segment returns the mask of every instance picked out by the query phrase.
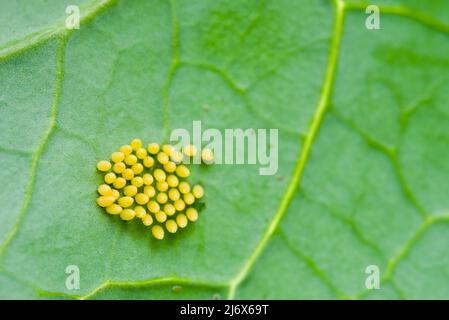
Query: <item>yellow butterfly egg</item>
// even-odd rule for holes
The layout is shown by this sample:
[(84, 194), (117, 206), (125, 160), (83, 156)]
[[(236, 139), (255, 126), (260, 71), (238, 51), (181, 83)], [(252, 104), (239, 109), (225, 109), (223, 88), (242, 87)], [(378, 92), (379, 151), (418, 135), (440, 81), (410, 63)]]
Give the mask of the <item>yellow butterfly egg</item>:
[(134, 203), (134, 199), (132, 197), (128, 196), (123, 196), (125, 197), (121, 197), (118, 199), (118, 203), (121, 207), (125, 208), (129, 207)]
[(147, 213), (146, 212), (145, 208), (141, 206), (135, 206), (134, 209), (135, 213), (137, 218), (141, 218), (141, 219), (145, 217)]
[(143, 175), (143, 183), (148, 186), (152, 184), (154, 180), (152, 175), (147, 173)]
[(145, 186), (144, 189), (144, 193), (150, 198), (154, 197), (154, 196), (156, 192), (153, 186)]
[(193, 222), (197, 220), (198, 218), (198, 213), (196, 209), (191, 207), (186, 210), (186, 214), (188, 219)]
[(149, 145), (148, 143), (147, 149), (149, 153), (154, 155), (158, 153), (160, 148), (159, 145), (160, 144), (154, 143), (150, 143)]
[(174, 175), (169, 175), (166, 180), (169, 187), (174, 187), (178, 186), (179, 182), (179, 179)]
[(156, 239), (161, 240), (165, 237), (164, 236), (165, 233), (163, 229), (160, 225), (156, 225), (152, 227), (152, 234)]
[(146, 149), (142, 148), (141, 148), (137, 150), (136, 153), (137, 158), (143, 160), (147, 156), (147, 152)]
[(185, 203), (185, 204), (190, 205), (191, 205), (195, 202), (195, 198), (193, 194), (191, 193), (186, 193), (185, 195), (184, 193), (183, 199)]
[(115, 199), (116, 201), (120, 196), (120, 192), (118, 190), (114, 189), (112, 189), (112, 195)]
[(121, 152), (117, 151), (118, 152), (113, 152), (111, 155), (111, 160), (115, 163), (122, 162), (125, 158), (125, 154)]
[(97, 204), (102, 207), (107, 207), (114, 203), (115, 199), (113, 196), (101, 196), (97, 198)]
[(163, 165), (167, 163), (169, 160), (169, 158), (167, 154), (163, 152), (159, 152), (157, 155), (157, 159), (159, 163)]
[(131, 154), (132, 152), (132, 147), (129, 145), (125, 145), (121, 146), (119, 150), (126, 156)]
[(147, 194), (143, 193), (138, 193), (135, 197), (136, 204), (137, 203), (141, 205), (145, 205), (144, 204), (148, 203), (149, 199), (149, 196)]
[(153, 217), (152, 219), (151, 215), (147, 214), (142, 218), (142, 221), (145, 226), (149, 226), (153, 224)]
[(167, 215), (162, 211), (158, 211), (160, 212), (155, 213), (155, 219), (160, 223), (162, 223), (166, 221), (167, 219)]
[(201, 153), (201, 157), (202, 161), (206, 164), (212, 164), (214, 161), (214, 155), (212, 151), (213, 150), (207, 149), (203, 149)]
[(101, 184), (98, 188), (97, 190), (100, 195), (107, 196), (112, 196), (112, 190), (110, 186), (106, 184)]
[(137, 158), (134, 154), (131, 154), (126, 156), (124, 161), (127, 165), (131, 166), (137, 163), (138, 159)]
[(183, 152), (186, 156), (192, 157), (196, 155), (197, 154), (197, 150), (195, 146), (191, 144), (189, 145), (187, 145), (182, 148)]
[(127, 221), (132, 220), (135, 216), (136, 215), (134, 210), (130, 209), (123, 209), (125, 210), (121, 211), (120, 216), (121, 219)]
[(178, 187), (179, 191), (183, 194), (185, 194), (189, 192), (190, 192), (191, 188), (188, 182), (187, 182), (184, 181), (180, 182)]
[(164, 192), (168, 190), (168, 183), (165, 181), (158, 181), (156, 184), (156, 189), (161, 192)]
[(168, 144), (164, 144), (162, 147), (162, 152), (163, 152), (168, 156), (170, 156), (173, 151), (174, 151), (174, 147), (173, 146)]
[(171, 220), (167, 220), (165, 224), (167, 231), (171, 233), (176, 233), (178, 228), (178, 227), (175, 221), (170, 219)]
[(183, 214), (181, 213), (177, 215), (176, 218), (177, 225), (181, 228), (185, 228), (187, 226), (188, 222), (187, 217)]
[(125, 187), (124, 186), (123, 192), (125, 195), (131, 197), (137, 194), (138, 190), (139, 189), (135, 186), (133, 185), (129, 185)]
[(164, 204), (168, 201), (168, 197), (166, 193), (160, 192), (162, 193), (159, 193), (156, 197), (157, 202), (161, 204)]
[(182, 153), (178, 151), (174, 150), (171, 154), (170, 157), (171, 161), (175, 162), (176, 163), (181, 163), (183, 159), (183, 153)]
[(179, 199), (175, 201), (174, 202), (173, 204), (174, 206), (177, 211), (183, 211), (185, 207), (185, 202), (181, 199)]
[(97, 169), (102, 172), (105, 172), (111, 169), (111, 163), (108, 161), (104, 160), (97, 162)]
[(171, 204), (165, 204), (163, 209), (165, 213), (169, 216), (175, 215), (176, 211), (175, 207)]
[(183, 178), (187, 178), (190, 174), (190, 170), (184, 165), (179, 165), (176, 169), (176, 173), (179, 177)]
[(195, 185), (194, 187), (193, 185), (192, 192), (195, 198), (199, 199), (203, 197), (204, 195), (204, 190), (202, 186), (200, 185)]
[(142, 164), (141, 163), (137, 163), (133, 165), (132, 166), (131, 170), (132, 169), (135, 175), (138, 175), (143, 172), (144, 168)]
[(126, 180), (124, 178), (120, 177), (118, 177), (114, 182), (113, 184), (114, 188), (119, 189), (123, 188), (126, 184)]
[(144, 179), (143, 178), (139, 176), (135, 176), (131, 181), (131, 184), (137, 187), (137, 188), (141, 187), (144, 183)]
[(132, 149), (136, 151), (140, 149), (142, 146), (142, 142), (141, 140), (136, 138), (131, 141), (131, 145)]
[(153, 173), (154, 179), (157, 181), (165, 181), (166, 177), (166, 175), (164, 171), (160, 169), (155, 169)]
[(179, 199), (180, 198), (180, 194), (178, 190), (173, 188), (168, 191), (168, 195), (170, 200), (175, 201)]
[(176, 168), (176, 164), (174, 162), (170, 161), (168, 161), (163, 167), (166, 172), (171, 173), (175, 172)]
[(122, 207), (117, 204), (112, 204), (107, 207), (106, 208), (106, 212), (112, 215), (116, 215), (121, 213), (123, 209)]
[(122, 173), (126, 168), (126, 167), (125, 163), (121, 162), (116, 162), (118, 163), (115, 163), (113, 167), (113, 171), (118, 174)]
[(153, 201), (149, 201), (147, 205), (148, 210), (153, 213), (156, 213), (160, 211), (160, 207), (158, 203), (156, 201), (152, 200)]
[(143, 163), (146, 168), (150, 168), (154, 166), (154, 159), (150, 156), (148, 156), (144, 158)]
[(131, 180), (134, 176), (134, 171), (132, 169), (129, 168), (125, 169), (122, 173), (122, 177), (126, 180)]
[(111, 184), (115, 181), (116, 177), (115, 173), (111, 172), (107, 173), (104, 177), (104, 181), (109, 184)]

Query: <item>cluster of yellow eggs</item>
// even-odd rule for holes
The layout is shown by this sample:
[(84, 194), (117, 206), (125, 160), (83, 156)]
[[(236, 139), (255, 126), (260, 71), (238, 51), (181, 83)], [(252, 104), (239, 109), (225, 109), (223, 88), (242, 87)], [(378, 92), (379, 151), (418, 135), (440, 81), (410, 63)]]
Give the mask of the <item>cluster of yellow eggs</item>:
[[(151, 226), (152, 235), (157, 239), (163, 239), (165, 235), (165, 230), (171, 233), (176, 233), (179, 228), (185, 228), (189, 223), (198, 220), (198, 212), (193, 205), (197, 200), (203, 198), (204, 190), (201, 185), (191, 185), (186, 180), (190, 175), (190, 171), (183, 161), (184, 157), (194, 157), (197, 151), (193, 145), (188, 145), (177, 151), (173, 146), (166, 144), (161, 146), (156, 143), (150, 143), (144, 148), (140, 139), (133, 139), (130, 144), (121, 146), (119, 150), (111, 154), (111, 161), (105, 160), (97, 162), (97, 169), (104, 174), (104, 183), (98, 187), (98, 193), (97, 204), (101, 207), (105, 208), (106, 212), (112, 215), (119, 215), (121, 219), (128, 221), (138, 217), (145, 226)], [(205, 148), (201, 154), (202, 161), (210, 164), (213, 160), (212, 152)]]

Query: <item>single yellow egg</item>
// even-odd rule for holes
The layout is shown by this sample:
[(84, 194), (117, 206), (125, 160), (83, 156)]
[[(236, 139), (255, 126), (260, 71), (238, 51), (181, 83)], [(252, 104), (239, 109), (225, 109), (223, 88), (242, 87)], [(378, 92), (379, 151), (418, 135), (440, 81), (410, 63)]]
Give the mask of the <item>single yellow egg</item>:
[(153, 201), (149, 201), (147, 205), (148, 210), (153, 213), (156, 213), (160, 211), (160, 207), (158, 203), (156, 201), (152, 200)]
[(136, 215), (134, 210), (130, 209), (123, 209), (125, 210), (121, 211), (120, 216), (121, 219), (127, 221), (132, 220), (135, 216)]
[(130, 154), (125, 157), (125, 161), (124, 161), (127, 165), (131, 166), (137, 163), (138, 159), (137, 158), (134, 154)]
[(170, 189), (168, 192), (169, 199), (173, 201), (175, 201), (179, 199), (180, 198), (180, 194), (178, 190), (176, 189)]
[(122, 173), (122, 177), (126, 180), (131, 180), (134, 176), (134, 171), (132, 169), (129, 168), (125, 169)]
[(183, 153), (182, 153), (178, 151), (173, 151), (170, 156), (171, 161), (172, 161), (176, 163), (181, 163), (183, 159)]
[(118, 177), (114, 182), (113, 184), (114, 188), (119, 189), (123, 188), (126, 184), (126, 180), (124, 178), (120, 177)]
[(132, 153), (132, 147), (129, 145), (124, 145), (122, 146), (121, 146), (119, 150), (126, 156)]
[(169, 216), (171, 216), (175, 214), (176, 213), (176, 209), (175, 208), (172, 204), (168, 203), (170, 204), (165, 204), (163, 209), (165, 213)]
[(164, 232), (163, 228), (159, 225), (156, 225), (152, 227), (152, 234), (156, 239), (161, 240), (164, 238)]
[(176, 233), (178, 228), (178, 227), (175, 221), (170, 219), (171, 220), (167, 220), (165, 224), (167, 231), (171, 233)]
[(152, 219), (151, 215), (147, 214), (142, 218), (142, 221), (145, 226), (149, 226), (153, 224), (153, 217)]
[(161, 203), (159, 204), (164, 204), (168, 201), (168, 197), (166, 193), (160, 192), (162, 193), (159, 193), (156, 197), (157, 202)]
[(143, 178), (139, 176), (135, 176), (131, 181), (131, 184), (137, 187), (137, 188), (141, 187), (144, 183), (144, 179)]
[(120, 196), (120, 192), (118, 190), (114, 189), (112, 189), (112, 196), (117, 200)]
[(166, 175), (164, 171), (160, 169), (155, 169), (153, 173), (154, 179), (157, 181), (165, 181), (166, 177)]
[(144, 193), (150, 198), (154, 197), (154, 196), (156, 192), (153, 186), (145, 186), (144, 189)]
[(198, 213), (196, 209), (191, 207), (186, 210), (186, 214), (188, 219), (193, 222), (197, 220), (198, 218)]
[(112, 190), (110, 186), (106, 184), (101, 184), (97, 189), (97, 190), (100, 195), (107, 196), (112, 196)]
[(146, 212), (145, 208), (141, 206), (135, 206), (134, 209), (135, 213), (137, 218), (141, 218), (141, 219), (145, 217), (147, 213)]
[(177, 215), (176, 218), (177, 225), (181, 228), (185, 228), (187, 226), (188, 222), (187, 217), (183, 214), (181, 213)]
[(173, 204), (175, 208), (177, 211), (183, 211), (185, 208), (185, 202), (181, 199), (179, 199), (175, 201), (174, 202)]
[(143, 205), (147, 203), (148, 203), (149, 199), (149, 196), (147, 194), (143, 193), (138, 193), (135, 197), (136, 204), (137, 203)]
[(162, 223), (166, 221), (167, 219), (167, 215), (162, 211), (158, 211), (160, 212), (155, 213), (155, 219), (160, 223)]
[(118, 152), (113, 152), (111, 155), (111, 160), (115, 163), (122, 162), (125, 158), (125, 154), (121, 152), (117, 151)]
[(113, 171), (118, 174), (122, 173), (126, 168), (126, 165), (122, 162), (118, 162), (116, 163), (115, 163), (113, 167)]
[(183, 181), (181, 182), (180, 182), (178, 187), (179, 191), (183, 194), (185, 194), (189, 192), (190, 192), (191, 189), (189, 183), (184, 181)]
[(147, 156), (147, 152), (146, 149), (142, 148), (141, 148), (137, 150), (136, 153), (137, 158), (143, 160)]
[(107, 207), (106, 208), (106, 212), (112, 215), (116, 215), (121, 213), (123, 209), (122, 207), (117, 204), (112, 204)]
[(131, 145), (132, 149), (136, 151), (140, 149), (142, 146), (142, 141), (139, 139), (136, 138), (131, 141)]
[(191, 144), (189, 145), (187, 145), (182, 148), (183, 152), (186, 156), (192, 157), (196, 155), (197, 154), (197, 150), (195, 146)]
[(204, 190), (202, 186), (200, 185), (195, 185), (194, 187), (193, 185), (192, 192), (195, 198), (199, 199), (203, 197), (204, 195)]
[(135, 175), (137, 175), (143, 172), (144, 168), (142, 164), (140, 163), (135, 163), (137, 164), (132, 165), (132, 169)]
[(116, 177), (115, 173), (111, 172), (110, 172), (106, 174), (105, 173), (104, 180), (106, 183), (111, 184), (115, 181)]
[(148, 156), (144, 158), (143, 163), (146, 168), (149, 168), (153, 166), (154, 164), (154, 159), (150, 156)]
[(166, 153), (162, 152), (159, 152), (157, 155), (157, 159), (159, 163), (163, 165), (166, 164), (169, 160), (169, 158)]
[(174, 162), (170, 161), (168, 161), (163, 167), (166, 172), (171, 173), (175, 172), (176, 168), (176, 164)]
[(173, 187), (174, 187), (178, 186), (179, 182), (179, 179), (175, 176), (177, 175), (169, 175), (166, 180), (168, 185), (168, 186)]
[(115, 199), (113, 196), (101, 196), (97, 198), (97, 204), (102, 207), (107, 207), (114, 203)]
[(206, 164), (212, 164), (214, 161), (214, 155), (212, 151), (213, 150), (207, 149), (203, 149), (201, 153), (201, 157), (202, 161)]
[(125, 195), (131, 197), (137, 194), (138, 190), (139, 189), (135, 186), (133, 185), (129, 185), (125, 187), (124, 186), (123, 192)]
[(187, 178), (190, 174), (190, 170), (184, 165), (179, 165), (176, 169), (176, 173), (179, 177), (183, 178)]
[(147, 173), (143, 175), (143, 183), (148, 186), (152, 184), (154, 180), (152, 175)]
[(159, 144), (155, 143), (150, 143), (149, 145), (148, 143), (147, 149), (150, 154), (157, 154), (159, 151)]
[(102, 172), (105, 172), (111, 169), (111, 163), (108, 161), (104, 160), (97, 162), (97, 169)]
[(118, 199), (118, 203), (121, 207), (125, 208), (129, 207), (134, 203), (134, 199), (132, 197), (128, 196), (125, 196)]
[(191, 205), (195, 202), (195, 198), (193, 194), (191, 193), (186, 193), (185, 195), (184, 193), (183, 199), (185, 203), (185, 204), (190, 205)]
[(174, 147), (173, 146), (168, 144), (164, 144), (162, 147), (162, 152), (163, 152), (168, 156), (170, 156), (173, 151), (174, 151)]
[(156, 189), (159, 191), (164, 192), (168, 190), (168, 183), (165, 181), (158, 181), (156, 184)]

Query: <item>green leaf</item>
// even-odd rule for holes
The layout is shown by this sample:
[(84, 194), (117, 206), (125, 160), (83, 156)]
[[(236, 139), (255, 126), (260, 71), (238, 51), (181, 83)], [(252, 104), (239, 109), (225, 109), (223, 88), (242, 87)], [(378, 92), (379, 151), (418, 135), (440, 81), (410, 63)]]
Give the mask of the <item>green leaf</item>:
[[(447, 1), (381, 1), (381, 30), (365, 29), (365, 2), (335, 0), (279, 1), (80, 1), (81, 29), (68, 31), (64, 26), (66, 1), (26, 2), (17, 7), (4, 0), (0, 17), (13, 17), (7, 26), (14, 32), (0, 34), (0, 177), (5, 187), (0, 193), (0, 298), (201, 298), (449, 298), (449, 261), (449, 141), (448, 118), (449, 22)], [(173, 128), (191, 128), (193, 120), (201, 120), (204, 128), (279, 128), (279, 170), (275, 176), (260, 176), (255, 165), (218, 165), (194, 168), (192, 175), (206, 187), (205, 208), (195, 226), (166, 241), (156, 242), (143, 225), (122, 222), (104, 214), (95, 204), (96, 188), (101, 179), (95, 170), (95, 163), (134, 137), (161, 142)], [(366, 267), (370, 265), (378, 265), (382, 279), (379, 290), (365, 289)], [(72, 291), (65, 287), (67, 265), (77, 265), (80, 270), (80, 289)]]

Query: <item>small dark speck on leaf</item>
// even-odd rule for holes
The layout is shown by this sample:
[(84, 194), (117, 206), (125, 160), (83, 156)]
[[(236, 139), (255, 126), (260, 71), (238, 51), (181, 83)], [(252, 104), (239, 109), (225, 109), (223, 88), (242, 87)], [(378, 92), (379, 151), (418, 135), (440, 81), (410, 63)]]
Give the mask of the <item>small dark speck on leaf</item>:
[(182, 290), (182, 286), (176, 285), (172, 287), (172, 292), (177, 293), (181, 291)]

